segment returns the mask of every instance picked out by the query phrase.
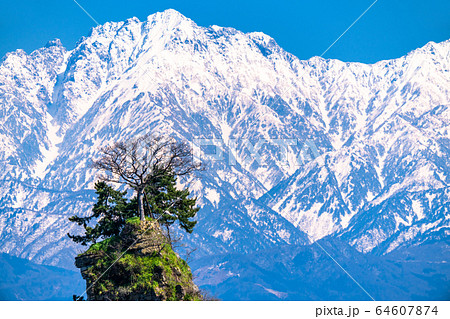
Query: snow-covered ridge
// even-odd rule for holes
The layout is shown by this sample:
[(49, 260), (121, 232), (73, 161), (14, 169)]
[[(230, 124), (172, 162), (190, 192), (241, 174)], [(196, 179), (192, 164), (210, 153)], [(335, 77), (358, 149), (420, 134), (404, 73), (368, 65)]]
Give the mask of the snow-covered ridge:
[[(202, 28), (173, 9), (151, 15), (143, 22), (134, 17), (123, 22), (110, 22), (94, 28), (88, 36), (81, 39), (74, 50), (68, 51), (56, 40), (28, 55), (20, 50), (7, 54), (0, 63), (0, 165), (3, 184), (0, 190), (0, 234), (1, 250), (48, 263), (70, 260), (74, 249), (64, 236), (71, 228), (66, 216), (86, 213), (93, 201), (92, 185), (96, 173), (89, 168), (89, 162), (100, 146), (147, 132), (167, 133), (189, 141), (208, 139), (222, 140), (219, 146), (225, 155), (224, 160), (211, 162), (208, 170), (195, 180), (183, 180), (199, 198), (202, 206), (197, 235), (187, 240), (194, 246), (200, 246), (202, 254), (224, 251), (263, 249), (285, 243), (304, 243), (329, 235), (342, 236), (362, 251), (379, 250), (383, 252), (397, 247), (442, 238), (448, 230), (448, 186), (450, 182), (449, 162), (450, 42), (430, 43), (399, 59), (383, 61), (370, 65), (317, 58), (301, 61), (278, 46), (275, 40), (261, 32), (243, 33), (234, 29), (215, 26)], [(287, 164), (280, 160), (281, 147), (265, 142), (258, 151), (263, 165), (257, 162), (247, 145), (270, 139), (298, 141), (287, 148)], [(296, 159), (306, 141), (313, 141), (322, 156), (311, 163), (298, 163)], [(236, 165), (230, 165), (227, 158), (231, 141), (236, 141)]]

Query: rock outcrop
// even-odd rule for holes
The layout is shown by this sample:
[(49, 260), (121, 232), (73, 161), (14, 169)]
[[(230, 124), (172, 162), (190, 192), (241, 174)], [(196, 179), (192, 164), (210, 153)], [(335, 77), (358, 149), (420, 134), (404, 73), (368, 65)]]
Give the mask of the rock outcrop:
[(152, 301), (175, 300), (203, 300), (198, 288), (193, 282), (191, 271), (187, 263), (174, 252), (168, 240), (162, 233), (158, 222), (148, 219), (142, 224), (137, 217), (129, 220), (119, 236), (111, 237), (93, 245), (84, 253), (77, 256), (75, 262), (76, 267), (80, 268), (82, 276), (86, 281), (87, 295), (87, 300), (145, 300)]

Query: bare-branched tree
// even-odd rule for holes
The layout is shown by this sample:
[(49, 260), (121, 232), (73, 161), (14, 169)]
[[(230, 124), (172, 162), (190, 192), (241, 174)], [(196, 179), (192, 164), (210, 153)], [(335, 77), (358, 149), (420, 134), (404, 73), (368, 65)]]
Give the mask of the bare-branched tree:
[(171, 137), (155, 136), (149, 134), (124, 142), (117, 142), (110, 146), (105, 147), (100, 150), (102, 154), (101, 157), (93, 162), (93, 167), (101, 170), (105, 173), (100, 177), (103, 181), (126, 184), (137, 192), (138, 208), (138, 214), (142, 222), (145, 218), (144, 201), (144, 190), (147, 186), (151, 186), (161, 178), (167, 174), (172, 174), (176, 177), (187, 175), (201, 168), (201, 164), (194, 162), (190, 146), (185, 142), (180, 142)]

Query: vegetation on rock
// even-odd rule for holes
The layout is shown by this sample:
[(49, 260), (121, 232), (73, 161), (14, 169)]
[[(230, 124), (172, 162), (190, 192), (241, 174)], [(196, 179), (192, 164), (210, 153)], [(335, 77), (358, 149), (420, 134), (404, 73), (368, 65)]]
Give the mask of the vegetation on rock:
[[(146, 135), (127, 142), (121, 142), (102, 149), (103, 155), (100, 159), (94, 162), (94, 166), (102, 170), (107, 174), (94, 185), (98, 198), (91, 215), (85, 217), (73, 216), (68, 219), (84, 228), (84, 234), (78, 235), (67, 234), (73, 241), (85, 245), (92, 244), (87, 251), (77, 256), (75, 262), (86, 282), (88, 300), (201, 300), (202, 296), (192, 280), (192, 274), (187, 263), (173, 251), (170, 227), (175, 223), (186, 232), (191, 233), (196, 223), (194, 219), (198, 210), (196, 206), (196, 198), (189, 198), (189, 189), (178, 189), (176, 185), (177, 177), (188, 174), (199, 167), (189, 160), (191, 153), (185, 144), (176, 142), (169, 138), (155, 138)], [(127, 192), (117, 191), (105, 182), (114, 182), (129, 186), (138, 194), (130, 200), (126, 197)], [(165, 226), (166, 234), (162, 233), (161, 226)]]
[(76, 266), (81, 269), (82, 275), (86, 282), (88, 300), (203, 300), (197, 286), (193, 283), (191, 270), (185, 261), (174, 252), (168, 240), (163, 234), (158, 223), (153, 219), (147, 218), (144, 222), (140, 222), (139, 218), (135, 217), (127, 220), (125, 225), (120, 234), (94, 244), (85, 252), (76, 257)]

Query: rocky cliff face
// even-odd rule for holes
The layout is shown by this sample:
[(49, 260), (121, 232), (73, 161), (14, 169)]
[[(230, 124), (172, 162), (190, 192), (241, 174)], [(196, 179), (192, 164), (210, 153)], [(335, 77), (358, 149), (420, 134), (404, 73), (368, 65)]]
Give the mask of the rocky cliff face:
[(120, 235), (92, 245), (86, 252), (76, 256), (75, 266), (81, 269), (82, 276), (86, 281), (87, 294), (88, 300), (100, 301), (113, 300), (117, 301), (124, 300), (145, 300), (149, 301), (180, 300), (203, 300), (198, 288), (193, 282), (191, 270), (185, 261), (178, 256), (172, 249), (167, 239), (162, 233), (158, 223), (149, 219), (142, 225), (136, 217), (128, 221), (126, 226)]

